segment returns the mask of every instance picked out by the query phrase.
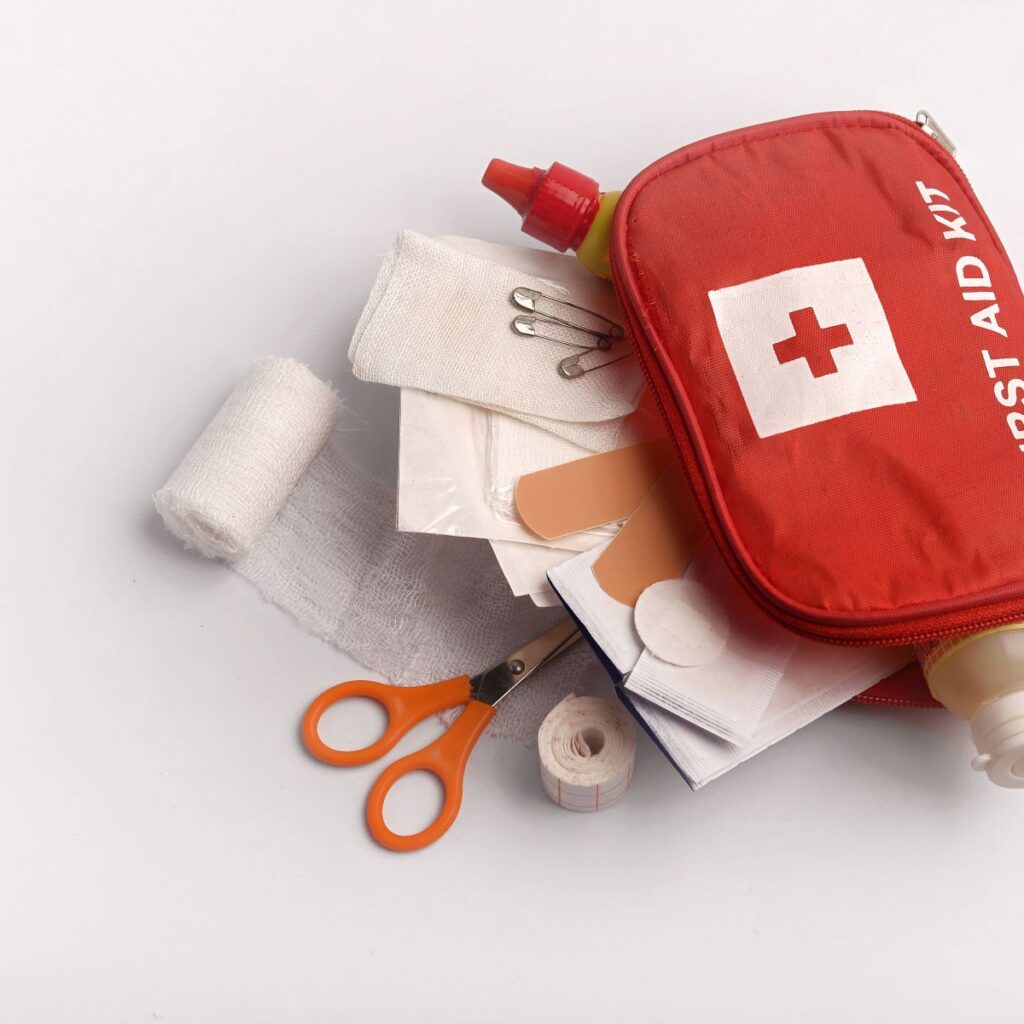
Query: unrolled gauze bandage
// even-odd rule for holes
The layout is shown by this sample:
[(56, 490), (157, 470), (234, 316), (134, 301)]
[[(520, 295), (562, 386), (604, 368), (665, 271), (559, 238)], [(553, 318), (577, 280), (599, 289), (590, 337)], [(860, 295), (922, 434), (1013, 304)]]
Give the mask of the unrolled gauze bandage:
[(538, 737), (541, 777), (545, 791), (560, 807), (583, 812), (603, 810), (620, 800), (628, 788), (633, 774), (636, 745), (635, 728), (627, 712), (620, 706), (599, 698), (570, 695), (549, 712), (541, 726)]
[[(291, 359), (262, 360), (234, 391), (156, 498), (157, 508), (172, 531), (205, 555), (228, 558), (234, 570), (252, 582), (266, 599), (292, 614), (306, 630), (328, 641), (395, 683), (418, 684), (487, 668), (562, 618), (560, 610), (536, 608), (527, 598), (513, 598), (486, 540), (396, 532), (394, 493), (346, 459), (342, 436), (333, 430), (338, 401), (329, 387)], [(582, 685), (596, 667), (585, 645), (577, 644), (505, 701), (487, 731), (521, 740), (532, 740), (546, 711), (565, 694)]]
[(247, 377), (232, 392), (165, 485), (153, 496), (157, 508), (171, 532), (205, 556), (232, 560), (247, 552), (273, 519), (332, 432), (337, 420), (337, 399), (331, 388), (295, 359), (267, 358), (256, 361)]

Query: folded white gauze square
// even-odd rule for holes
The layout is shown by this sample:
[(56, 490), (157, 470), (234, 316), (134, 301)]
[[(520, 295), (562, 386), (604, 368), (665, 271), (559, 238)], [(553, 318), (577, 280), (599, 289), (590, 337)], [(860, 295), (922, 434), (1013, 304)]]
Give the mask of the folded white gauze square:
[(627, 690), (720, 737), (735, 743), (748, 741), (753, 735), (796, 645), (797, 636), (767, 617), (742, 590), (716, 549), (707, 544), (697, 553), (681, 578), (654, 584), (643, 592), (634, 611), (634, 620), (645, 649), (624, 684)]
[[(598, 422), (567, 423), (547, 416), (535, 416), (520, 412), (509, 415), (496, 414), (489, 419), (488, 450), (488, 470), (491, 488), (497, 490), (530, 470), (522, 468), (528, 461), (543, 469), (541, 454), (549, 449), (551, 436), (562, 437), (583, 454), (604, 451), (663, 435), (664, 430), (654, 409), (641, 407), (627, 417)], [(547, 250), (498, 244), (461, 236), (440, 236), (437, 241), (473, 256), (542, 280), (547, 294), (563, 300), (588, 291), (594, 284), (593, 275), (583, 267), (575, 257)], [(631, 372), (634, 361), (630, 360), (624, 372)], [(558, 357), (573, 351), (565, 348)], [(559, 346), (552, 344), (554, 351), (559, 352)], [(613, 366), (606, 372), (618, 372)], [(580, 454), (561, 459), (579, 458)], [(512, 309), (513, 315), (521, 310)]]
[[(529, 287), (551, 296), (553, 282), (466, 252), (444, 242), (408, 231), (402, 233), (386, 258), (354, 334), (349, 354), (356, 377), (383, 383), (429, 391), (528, 418), (580, 443), (579, 434), (563, 425), (596, 424), (606, 434), (609, 421), (620, 420), (637, 408), (644, 381), (633, 357), (569, 381), (557, 373), (558, 360), (579, 350), (540, 338), (519, 335), (510, 326), (517, 311), (509, 298), (516, 287)], [(573, 285), (558, 295), (614, 321), (619, 317), (610, 286), (578, 268), (572, 269)], [(630, 343), (623, 338), (617, 344), (626, 352)]]
[[(403, 531), (489, 539), (583, 551), (608, 538), (613, 531), (605, 527), (551, 541), (544, 540), (510, 517), (496, 515), (487, 500), (486, 471), (489, 420), (508, 418), (471, 405), (426, 392), (403, 388), (401, 394), (397, 526)], [(570, 443), (548, 434), (561, 453)]]
[(719, 738), (640, 698), (626, 697), (634, 710), (693, 788), (697, 789), (871, 687), (913, 660), (909, 648), (869, 648), (832, 646), (801, 637), (755, 733), (747, 743), (734, 744)]

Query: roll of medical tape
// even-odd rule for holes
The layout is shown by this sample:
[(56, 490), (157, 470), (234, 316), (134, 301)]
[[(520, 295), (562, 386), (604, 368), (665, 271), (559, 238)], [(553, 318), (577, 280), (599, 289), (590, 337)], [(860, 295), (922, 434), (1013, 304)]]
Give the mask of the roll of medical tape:
[(538, 739), (541, 778), (545, 791), (560, 807), (582, 812), (603, 810), (620, 800), (627, 790), (633, 775), (636, 745), (635, 727), (627, 712), (620, 706), (599, 698), (568, 696), (549, 713), (540, 727)]

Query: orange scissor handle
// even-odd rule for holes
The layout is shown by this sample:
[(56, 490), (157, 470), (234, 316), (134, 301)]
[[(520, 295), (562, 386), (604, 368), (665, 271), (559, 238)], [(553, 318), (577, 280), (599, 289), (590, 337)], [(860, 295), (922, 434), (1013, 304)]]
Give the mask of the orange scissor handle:
[[(336, 685), (323, 692), (309, 706), (302, 720), (301, 735), (307, 749), (315, 758), (332, 765), (346, 767), (369, 763), (386, 754), (414, 725), (440, 711), (470, 701), (470, 678), (464, 675), (441, 682), (420, 686), (400, 687), (369, 680), (354, 680)], [(375, 742), (361, 749), (346, 751), (333, 748), (323, 742), (318, 733), (319, 721), (326, 710), (337, 702), (354, 697), (368, 698), (380, 704), (388, 713), (388, 724), (382, 736)]]
[[(495, 713), (495, 707), (477, 700), (470, 700), (466, 708), (445, 734), (424, 748), (398, 760), (386, 768), (371, 789), (367, 803), (367, 822), (370, 833), (377, 842), (390, 850), (405, 852), (421, 849), (436, 841), (447, 831), (457, 817), (461, 804), (465, 768), (476, 742)], [(390, 830), (384, 822), (383, 807), (388, 792), (399, 779), (414, 771), (426, 771), (435, 775), (442, 784), (445, 792), (444, 803), (435, 821), (421, 831), (411, 835), (401, 835)]]

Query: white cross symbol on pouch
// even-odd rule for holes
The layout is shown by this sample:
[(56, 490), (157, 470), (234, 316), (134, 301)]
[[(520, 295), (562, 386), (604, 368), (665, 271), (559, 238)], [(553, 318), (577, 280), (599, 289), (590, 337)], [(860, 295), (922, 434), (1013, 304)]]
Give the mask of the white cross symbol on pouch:
[(758, 435), (766, 437), (859, 412), (918, 400), (902, 362), (879, 297), (863, 259), (850, 259), (798, 268), (708, 292), (721, 340)]

